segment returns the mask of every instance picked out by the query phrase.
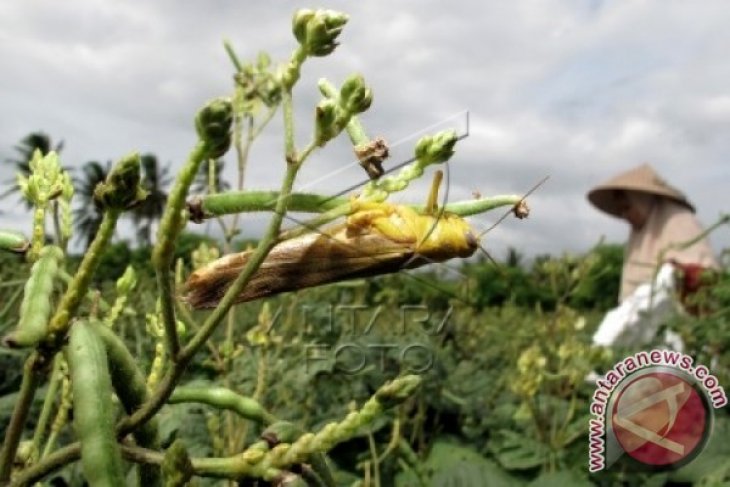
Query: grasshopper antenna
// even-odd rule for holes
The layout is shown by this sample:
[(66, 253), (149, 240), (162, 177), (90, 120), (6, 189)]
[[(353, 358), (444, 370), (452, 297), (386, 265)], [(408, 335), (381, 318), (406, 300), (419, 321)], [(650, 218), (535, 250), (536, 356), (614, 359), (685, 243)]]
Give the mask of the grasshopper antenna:
[(479, 240), (486, 234), (497, 226), (511, 213), (517, 214), (517, 211), (523, 211), (526, 209), (519, 210), (524, 207), (525, 199), (529, 196), (547, 181), (550, 177), (550, 175), (546, 176), (531, 188), (511, 209), (506, 212), (491, 226), (486, 230), (479, 234), (478, 239)]
[(501, 265), (497, 262), (485, 248), (480, 244), (477, 245), (479, 249), (495, 267), (496, 268), (502, 273)]

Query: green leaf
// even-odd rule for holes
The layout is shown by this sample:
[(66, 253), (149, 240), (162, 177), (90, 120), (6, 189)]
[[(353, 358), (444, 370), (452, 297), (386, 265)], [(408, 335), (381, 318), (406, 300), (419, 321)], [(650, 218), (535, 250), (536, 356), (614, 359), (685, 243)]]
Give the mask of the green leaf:
[[(436, 441), (422, 467), (430, 476), (428, 485), (436, 487), (505, 487), (518, 486), (522, 484), (520, 480), (508, 474), (493, 461), (486, 458), (469, 447), (442, 438)], [(395, 480), (397, 487), (409, 487), (419, 485), (415, 476), (411, 471), (399, 473)]]
[(592, 487), (594, 484), (587, 479), (584, 475), (576, 471), (571, 470), (562, 471), (545, 473), (541, 475), (528, 485), (531, 487)]
[(693, 461), (670, 474), (670, 481), (675, 482), (687, 482), (700, 485), (718, 485), (730, 476), (730, 442), (726, 441), (730, 433), (730, 421), (727, 417), (718, 415), (715, 419), (714, 431), (712, 431), (710, 439), (704, 450)]
[(507, 470), (526, 470), (542, 466), (545, 462), (548, 454), (547, 446), (543, 444), (531, 437), (521, 435), (512, 431), (504, 430), (501, 433), (502, 439), (494, 441), (490, 448), (494, 453), (500, 464)]

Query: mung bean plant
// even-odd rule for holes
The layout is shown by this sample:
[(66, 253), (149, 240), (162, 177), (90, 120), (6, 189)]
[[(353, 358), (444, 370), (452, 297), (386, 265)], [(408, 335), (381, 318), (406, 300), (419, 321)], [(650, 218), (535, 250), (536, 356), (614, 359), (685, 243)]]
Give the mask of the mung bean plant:
[[(324, 79), (318, 83), (322, 98), (314, 108), (310, 140), (300, 148), (295, 143), (294, 90), (308, 59), (332, 55), (349, 17), (330, 10), (299, 10), (294, 14), (292, 29), (296, 43), (290, 58), (278, 67), (263, 53), (252, 63), (241, 62), (230, 42), (223, 43), (235, 69), (233, 94), (212, 99), (198, 111), (193, 124), (198, 138), (177, 174), (162, 215), (151, 256), (155, 275), (154, 308), (135, 324), (137, 333), (147, 333), (155, 342), (152, 361), (146, 365), (125, 341), (119, 323), (126, 316), (135, 315), (128, 297), (139, 281), (132, 266), (117, 280), (112, 302), (91, 285), (102, 256), (111, 243), (119, 219), (147, 197), (140, 176), (140, 156), (134, 152), (121, 157), (94, 193), (94, 201), (104, 217), (77, 268), (68, 266), (74, 187), (56, 152), (34, 154), (29, 177), (18, 176), (18, 186), (34, 210), (28, 238), (16, 232), (0, 231), (0, 249), (21, 254), (31, 266), (24, 286), (15, 327), (2, 338), (2, 345), (25, 354), (22, 379), (0, 453), (0, 485), (29, 486), (79, 460), (85, 480), (92, 486), (145, 485), (183, 485), (200, 476), (241, 482), (258, 478), (258, 485), (336, 485), (326, 453), (407, 399), (422, 385), (419, 375), (402, 375), (380, 385), (370, 399), (317, 430), (307, 431), (267, 410), (260, 401), (266, 381), (267, 347), (261, 349), (256, 390), (250, 395), (242, 394), (230, 380), (238, 356), (251, 351), (239, 347), (241, 336), (265, 345), (273, 338), (241, 325), (240, 309), (233, 305), (277, 246), (331, 221), (377, 206), (424, 174), (429, 166), (443, 164), (452, 156), (457, 137), (453, 130), (424, 137), (415, 146), (414, 162), (391, 174), (382, 167), (389, 149), (382, 138), (370, 138), (357, 116), (370, 107), (374, 94), (360, 74), (351, 75), (338, 87)], [(271, 216), (263, 234), (209, 311), (193, 310), (186, 299), (184, 282), (190, 273), (219, 258), (219, 249), (201, 246), (193, 253), (190, 266), (175, 258), (177, 245), (187, 224), (214, 218), (223, 230), (223, 254), (233, 253), (242, 213), (267, 212)], [(344, 132), (348, 135), (367, 180), (357, 195), (344, 196), (293, 192), (297, 175), (313, 153)], [(220, 412), (227, 426), (216, 448), (217, 456), (196, 457), (186, 450), (184, 437), (167, 446), (160, 441), (159, 414), (167, 404), (195, 403)], [(283, 179), (278, 190), (252, 191), (245, 187), (245, 175), (251, 146), (277, 112), (283, 117)], [(500, 207), (524, 207), (520, 196), (507, 195), (455, 203), (445, 207), (448, 213), (463, 217)], [(186, 369), (205, 348), (221, 380), (215, 386), (186, 383)], [(238, 175), (230, 191), (220, 192), (218, 162), (232, 147)], [(313, 213), (315, 218), (297, 230), (281, 232), (288, 211)], [(399, 452), (406, 465), (415, 465), (413, 451), (395, 435), (388, 451)], [(193, 198), (190, 187), (201, 173), (207, 177), (208, 188)], [(264, 306), (255, 322), (266, 324), (268, 311)], [(413, 211), (433, 212), (435, 205), (415, 206)]]

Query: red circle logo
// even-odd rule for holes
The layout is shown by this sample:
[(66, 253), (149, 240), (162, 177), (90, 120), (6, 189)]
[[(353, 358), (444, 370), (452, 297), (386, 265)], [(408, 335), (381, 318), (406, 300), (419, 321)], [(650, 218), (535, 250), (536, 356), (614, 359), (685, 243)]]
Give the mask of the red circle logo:
[(658, 467), (667, 467), (692, 458), (701, 450), (707, 437), (710, 417), (709, 406), (692, 383), (677, 374), (665, 371), (643, 374), (626, 385), (616, 398), (611, 413), (611, 423), (618, 442), (624, 451), (630, 456), (641, 463)]

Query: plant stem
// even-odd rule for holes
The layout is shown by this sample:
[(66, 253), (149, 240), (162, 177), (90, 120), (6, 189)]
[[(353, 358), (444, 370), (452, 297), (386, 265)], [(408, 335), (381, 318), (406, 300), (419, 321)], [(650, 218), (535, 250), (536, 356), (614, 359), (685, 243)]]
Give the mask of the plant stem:
[[(106, 313), (110, 310), (111, 306), (95, 292), (89, 289), (86, 294), (86, 298), (89, 302), (94, 303), (98, 305), (99, 310)], [(58, 276), (68, 287), (74, 278), (63, 269), (63, 268), (59, 269)]]
[(39, 361), (39, 356), (35, 351), (26, 361), (24, 367), (22, 380), (16, 403), (9, 424), (7, 428), (0, 458), (0, 484), (6, 483), (10, 478), (12, 466), (27, 417), (31, 407), (36, 389), (40, 380), (40, 375), (37, 369)]
[(236, 71), (241, 72), (243, 68), (240, 61), (233, 48), (229, 40), (225, 38), (224, 42), (224, 48), (236, 70)]
[(171, 270), (176, 240), (182, 230), (183, 224), (183, 210), (187, 193), (202, 162), (207, 159), (209, 148), (205, 142), (199, 141), (191, 152), (186, 163), (180, 172), (173, 188), (170, 193), (166, 207), (159, 226), (157, 243), (154, 248), (152, 258), (155, 269), (160, 300), (166, 343), (169, 354), (173, 362), (177, 361), (180, 348), (175, 317), (173, 285)]
[(20, 299), (23, 293), (24, 288), (22, 285), (18, 285), (17, 289), (14, 292), (10, 297), (5, 303), (4, 307), (0, 311), (0, 320), (3, 320), (7, 314), (11, 313), (10, 312)]
[(116, 210), (107, 210), (104, 214), (101, 224), (76, 273), (73, 277), (56, 311), (49, 324), (48, 331), (48, 338), (50, 351), (55, 352), (60, 346), (67, 334), (71, 319), (76, 313), (83, 297), (86, 296), (91, 280), (103, 253), (112, 237), (120, 212)]
[(283, 97), (283, 111), (285, 140), (285, 159), (291, 164), (296, 158), (295, 141), (294, 126), (293, 105), (291, 91), (291, 87), (289, 90), (285, 90)]
[(233, 304), (237, 296), (259, 267), (275, 244), (286, 210), (288, 196), (300, 165), (295, 163), (287, 165), (287, 170), (274, 214), (264, 236), (241, 273), (226, 292), (219, 305), (208, 317), (199, 331), (181, 352), (181, 358), (189, 359), (211, 334), (216, 326), (222, 319)]
[(59, 217), (59, 206), (58, 201), (54, 200), (52, 204), (52, 214), (54, 227), (54, 231), (56, 236), (57, 245), (65, 251), (66, 247), (66, 243), (62, 235), (60, 222)]
[(395, 418), (393, 422), (391, 434), (391, 438), (384, 451), (380, 455), (377, 459), (377, 463), (383, 463), (386, 458), (393, 452), (397, 450), (399, 442), (401, 439), (400, 428), (402, 412), (402, 407), (399, 411), (399, 415)]
[(72, 462), (79, 460), (81, 455), (81, 446), (80, 442), (75, 442), (58, 450), (44, 458), (43, 460), (20, 471), (13, 479), (9, 485), (12, 487), (27, 487), (33, 484), (47, 475), (59, 469)]
[(34, 209), (33, 224), (33, 228), (31, 240), (31, 248), (27, 258), (31, 261), (35, 261), (38, 257), (40, 252), (44, 244), (45, 236), (45, 218), (46, 204), (40, 205), (40, 204)]
[(53, 356), (65, 339), (71, 319), (77, 311), (82, 298), (86, 295), (91, 279), (103, 252), (112, 236), (119, 214), (118, 210), (107, 210), (104, 214), (101, 224), (78, 269), (65, 292), (48, 326), (47, 343), (43, 344), (40, 352), (34, 352), (26, 361), (19, 397), (11, 418), (0, 459), (0, 483), (8, 480), (12, 464), (32, 400), (40, 380), (40, 365)]
[(123, 436), (151, 418), (166, 402), (187, 365), (198, 350), (208, 339), (226, 315), (240, 292), (258, 269), (276, 243), (278, 234), (287, 208), (287, 202), (297, 173), (302, 161), (296, 161), (287, 163), (287, 169), (279, 195), (274, 213), (264, 236), (242, 271), (231, 285), (218, 305), (208, 317), (192, 339), (178, 354), (178, 359), (164, 376), (158, 388), (149, 400), (142, 405), (135, 413), (121, 421), (118, 426), (118, 433)]
[[(262, 450), (259, 444), (252, 445), (246, 452), (229, 457), (191, 459), (195, 475), (225, 478), (238, 478), (249, 475), (271, 480), (281, 473), (281, 469), (304, 461), (319, 453), (325, 453), (336, 445), (353, 437), (363, 427), (371, 423), (387, 409), (394, 407), (411, 395), (421, 382), (419, 377), (411, 375), (398, 378), (382, 385), (360, 410), (352, 412), (338, 423), (331, 423), (316, 433), (307, 433), (290, 443), (283, 443), (271, 450)], [(76, 442), (61, 449), (20, 473), (11, 485), (16, 486), (26, 486), (68, 463), (77, 460), (80, 456), (80, 444)], [(161, 453), (145, 449), (122, 446), (122, 452), (129, 461), (160, 464), (164, 458)], [(168, 375), (165, 380), (175, 380), (175, 375)], [(127, 421), (128, 427), (134, 427), (134, 423)], [(248, 461), (254, 457), (250, 454), (255, 454), (256, 461)], [(173, 370), (179, 369), (179, 364), (175, 364)]]
[(32, 441), (32, 450), (34, 456), (40, 452), (41, 445), (45, 431), (53, 409), (53, 406), (56, 400), (59, 386), (61, 379), (60, 365), (62, 360), (60, 355), (56, 355), (52, 371), (50, 375), (49, 385), (45, 396), (42, 408)]
[[(247, 129), (246, 144), (244, 145), (242, 141), (242, 126), (241, 122), (242, 114), (236, 113), (234, 120), (234, 147), (236, 152), (237, 158), (238, 171), (237, 190), (242, 192), (244, 185), (245, 173), (250, 145), (252, 141), (252, 133), (253, 117), (249, 115), (245, 117), (248, 122)], [(236, 213), (233, 218), (232, 231), (235, 231), (238, 227), (240, 214)]]
[(258, 126), (254, 127), (251, 133), (250, 137), (253, 141), (263, 130), (273, 118), (276, 113), (278, 109), (278, 104), (271, 107), (266, 115)]
[[(222, 478), (239, 478), (249, 473), (259, 472), (255, 465), (247, 465), (245, 460), (235, 457), (218, 457), (214, 458), (190, 458), (193, 469), (195, 475), (207, 477)], [(162, 453), (134, 446), (124, 445), (122, 448), (122, 453), (127, 460), (137, 463), (148, 463), (161, 465), (164, 459), (164, 455)], [(269, 468), (265, 474), (268, 478), (274, 478), (281, 472), (277, 469)]]
[(368, 441), (371, 457), (371, 461), (373, 469), (374, 487), (380, 487), (380, 480), (379, 457), (374, 438), (372, 432), (368, 431)]

